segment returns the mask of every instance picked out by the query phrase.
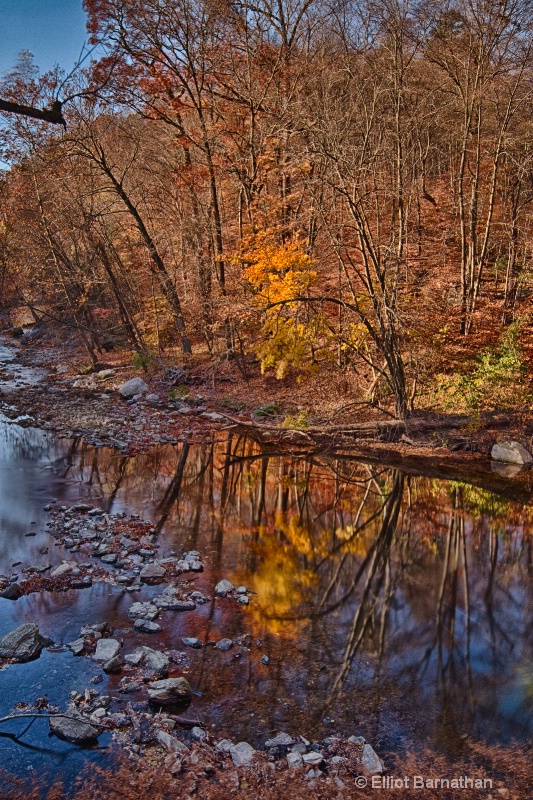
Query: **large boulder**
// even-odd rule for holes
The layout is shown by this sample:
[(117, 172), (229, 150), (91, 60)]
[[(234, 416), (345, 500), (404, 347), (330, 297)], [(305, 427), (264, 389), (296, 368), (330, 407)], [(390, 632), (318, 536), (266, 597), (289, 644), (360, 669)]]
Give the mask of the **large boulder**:
[(38, 626), (33, 623), (26, 623), (7, 634), (0, 641), (0, 658), (9, 659), (13, 659), (19, 662), (26, 662), (38, 658), (44, 646), (52, 645), (52, 641), (40, 635)]
[(94, 742), (99, 735), (99, 731), (94, 727), (88, 723), (83, 721), (65, 717), (59, 715), (49, 718), (49, 726), (52, 733), (63, 740), (79, 745)]
[(128, 399), (138, 395), (143, 394), (148, 391), (149, 387), (141, 378), (136, 377), (129, 380), (120, 386), (118, 390), (122, 397)]
[(509, 440), (511, 441), (498, 442), (492, 447), (491, 454), (492, 460), (520, 465), (524, 465), (533, 463), (533, 456), (521, 442)]
[(148, 689), (148, 698), (150, 703), (157, 705), (170, 705), (183, 703), (191, 698), (191, 690), (188, 681), (182, 677), (177, 678), (170, 678), (153, 682)]

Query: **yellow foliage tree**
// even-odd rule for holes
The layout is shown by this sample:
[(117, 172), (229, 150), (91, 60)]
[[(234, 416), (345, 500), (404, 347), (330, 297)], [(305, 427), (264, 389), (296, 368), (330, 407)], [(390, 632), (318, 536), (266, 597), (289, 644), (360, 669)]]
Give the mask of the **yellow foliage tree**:
[(317, 275), (313, 268), (313, 261), (297, 239), (279, 244), (272, 232), (267, 231), (246, 238), (236, 258), (247, 265), (244, 274), (252, 288), (255, 301), (264, 312), (261, 340), (257, 348), (263, 373), (270, 368), (274, 369), (278, 378), (283, 379), (290, 367), (309, 369), (315, 355), (315, 350), (321, 338), (327, 337), (327, 329), (321, 314), (315, 314), (304, 320), (298, 315), (305, 306), (305, 300), (310, 288), (317, 281)]

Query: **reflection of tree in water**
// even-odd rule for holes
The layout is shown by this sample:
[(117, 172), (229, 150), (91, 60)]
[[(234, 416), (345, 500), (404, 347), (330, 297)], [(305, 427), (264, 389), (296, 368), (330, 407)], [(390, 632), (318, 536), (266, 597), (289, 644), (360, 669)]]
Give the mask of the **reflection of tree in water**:
[[(471, 729), (476, 720), (492, 719), (510, 727), (499, 699), (503, 691), (512, 691), (515, 670), (528, 670), (533, 640), (528, 624), (531, 611), (531, 506), (514, 505), (478, 488), (420, 477), (406, 477), (401, 472), (329, 457), (294, 457), (262, 452), (254, 442), (229, 432), (226, 439), (207, 446), (163, 447), (132, 460), (103, 451), (78, 449), (71, 457), (70, 474), (101, 487), (117, 503), (138, 507), (155, 522), (161, 541), (207, 552), (213, 573), (245, 584), (257, 592), (246, 619), (255, 634), (296, 654), (291, 664), (273, 664), (264, 693), (292, 696), (295, 702), (309, 702), (308, 690), (311, 685), (322, 713), (345, 706), (364, 688), (375, 700), (375, 720), (384, 701), (428, 708), (433, 736), (445, 742)], [(517, 734), (527, 727), (525, 697), (513, 723)]]

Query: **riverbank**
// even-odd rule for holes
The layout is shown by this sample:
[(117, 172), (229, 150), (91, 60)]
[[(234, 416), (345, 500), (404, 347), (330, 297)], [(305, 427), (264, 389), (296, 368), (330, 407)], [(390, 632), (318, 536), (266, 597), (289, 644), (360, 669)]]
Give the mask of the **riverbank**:
[[(533, 484), (528, 470), (490, 460), (492, 444), (509, 438), (531, 444), (533, 434), (533, 419), (528, 409), (480, 414), (476, 417), (418, 412), (404, 421), (369, 419), (367, 414), (353, 410), (353, 403), (324, 416), (324, 404), (305, 396), (306, 405), (296, 404), (287, 391), (282, 401), (268, 393), (273, 384), (267, 380), (250, 385), (233, 374), (231, 378), (203, 373), (201, 367), (169, 369), (153, 364), (148, 371), (132, 368), (128, 354), (110, 353), (107, 363), (88, 375), (79, 369), (84, 355), (74, 340), (60, 343), (53, 331), (24, 346), (4, 335), (1, 341), (13, 352), (13, 361), (0, 367), (0, 411), (22, 425), (33, 425), (70, 439), (82, 439), (94, 447), (110, 447), (128, 456), (146, 452), (155, 445), (209, 442), (217, 432), (233, 430), (256, 440), (265, 451), (307, 455), (314, 452), (327, 456), (343, 456), (439, 478), (465, 480), (520, 501), (533, 497)], [(134, 377), (146, 384), (139, 396), (123, 398), (119, 387)], [(16, 382), (17, 363), (37, 374), (34, 382)]]

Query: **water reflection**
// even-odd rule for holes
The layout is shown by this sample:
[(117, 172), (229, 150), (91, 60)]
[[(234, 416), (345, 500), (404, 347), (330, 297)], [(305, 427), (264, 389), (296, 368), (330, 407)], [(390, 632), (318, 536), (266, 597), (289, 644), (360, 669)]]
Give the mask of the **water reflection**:
[[(284, 456), (261, 451), (256, 443), (231, 433), (209, 446), (162, 447), (136, 458), (67, 443), (48, 457), (55, 486), (72, 499), (76, 494), (99, 499), (107, 510), (137, 512), (155, 522), (161, 555), (182, 548), (200, 550), (208, 567), (195, 585), (208, 593), (222, 576), (255, 591), (249, 608), (236, 607), (230, 600), (213, 602), (190, 614), (165, 616), (163, 632), (149, 642), (155, 646), (178, 647), (181, 635), (201, 635), (204, 642), (251, 633), (249, 651), (236, 648), (225, 654), (208, 647), (190, 653), (190, 678), (199, 693), (193, 710), (223, 732), (255, 742), (279, 727), (312, 735), (360, 731), (387, 746), (428, 740), (449, 752), (461, 747), (463, 735), (500, 740), (530, 735), (532, 694), (531, 504), (516, 504), (482, 488), (403, 473), (341, 458)], [(127, 625), (127, 601), (107, 608), (102, 597), (93, 604), (94, 613)], [(69, 628), (87, 620), (89, 601), (76, 611), (76, 598), (70, 598)], [(32, 604), (32, 616), (49, 617), (47, 601)], [(125, 649), (133, 648), (143, 636), (134, 634), (125, 637)]]

